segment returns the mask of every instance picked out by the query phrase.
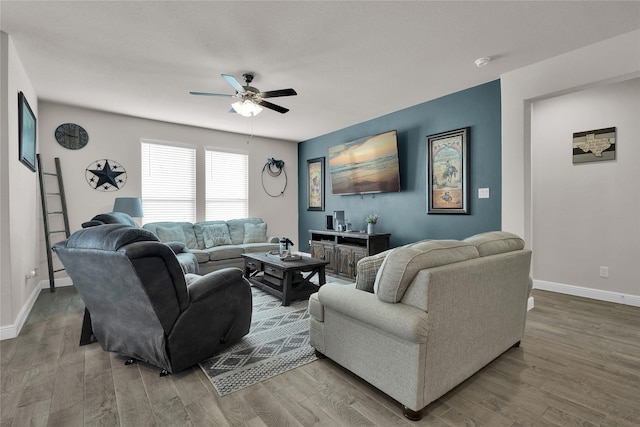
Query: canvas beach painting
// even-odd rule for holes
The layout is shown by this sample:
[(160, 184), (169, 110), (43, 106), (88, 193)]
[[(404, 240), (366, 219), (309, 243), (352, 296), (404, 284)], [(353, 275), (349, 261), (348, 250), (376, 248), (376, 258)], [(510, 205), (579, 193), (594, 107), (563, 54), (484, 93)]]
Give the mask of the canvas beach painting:
[(388, 192), (400, 192), (400, 185), (397, 136), (397, 132), (394, 130), (380, 134), (329, 147), (328, 151), (329, 165), (329, 172), (331, 180), (332, 194), (358, 194)]

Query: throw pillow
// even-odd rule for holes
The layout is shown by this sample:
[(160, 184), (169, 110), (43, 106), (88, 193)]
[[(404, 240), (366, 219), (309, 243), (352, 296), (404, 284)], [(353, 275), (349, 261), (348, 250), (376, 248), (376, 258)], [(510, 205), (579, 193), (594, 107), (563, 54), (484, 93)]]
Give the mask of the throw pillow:
[(186, 243), (186, 237), (183, 229), (179, 225), (174, 227), (157, 227), (156, 230), (158, 237), (163, 243), (172, 242), (177, 242)]
[(222, 224), (220, 225), (213, 225), (203, 226), (203, 236), (206, 248), (224, 245), (231, 245), (232, 243), (229, 233), (228, 228), (226, 224)]
[(391, 250), (388, 250), (381, 253), (363, 258), (358, 261), (356, 268), (357, 273), (356, 278), (356, 289), (366, 291), (372, 293), (374, 292), (374, 285), (377, 273), (385, 258)]
[(255, 224), (245, 223), (244, 228), (245, 228), (244, 243), (262, 243), (266, 242), (266, 231), (267, 227), (266, 223)]

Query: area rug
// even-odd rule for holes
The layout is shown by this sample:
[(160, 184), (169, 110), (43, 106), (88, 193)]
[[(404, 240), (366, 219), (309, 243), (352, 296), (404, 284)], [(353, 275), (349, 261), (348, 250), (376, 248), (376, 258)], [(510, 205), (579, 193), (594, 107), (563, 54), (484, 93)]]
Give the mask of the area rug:
[(287, 307), (283, 307), (280, 299), (252, 286), (253, 304), (252, 321), (249, 333), (241, 341), (217, 355), (199, 364), (219, 394), (223, 396), (316, 360), (315, 352), (309, 343), (309, 325), (308, 300), (295, 301)]

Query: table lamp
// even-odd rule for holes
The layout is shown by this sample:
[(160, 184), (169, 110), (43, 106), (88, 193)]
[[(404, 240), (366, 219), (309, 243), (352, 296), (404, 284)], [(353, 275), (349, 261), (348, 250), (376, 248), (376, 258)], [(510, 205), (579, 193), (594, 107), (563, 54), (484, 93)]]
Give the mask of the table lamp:
[(143, 218), (143, 212), (141, 199), (138, 197), (120, 197), (115, 199), (113, 210), (113, 212), (122, 212), (127, 214), (133, 218)]

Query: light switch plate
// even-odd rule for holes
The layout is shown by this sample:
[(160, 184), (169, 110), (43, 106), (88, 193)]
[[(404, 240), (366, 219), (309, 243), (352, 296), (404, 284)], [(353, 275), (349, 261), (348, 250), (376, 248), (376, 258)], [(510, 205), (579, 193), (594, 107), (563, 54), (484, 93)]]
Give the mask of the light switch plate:
[(483, 199), (489, 198), (490, 197), (490, 193), (489, 188), (479, 188), (478, 191), (478, 198)]

